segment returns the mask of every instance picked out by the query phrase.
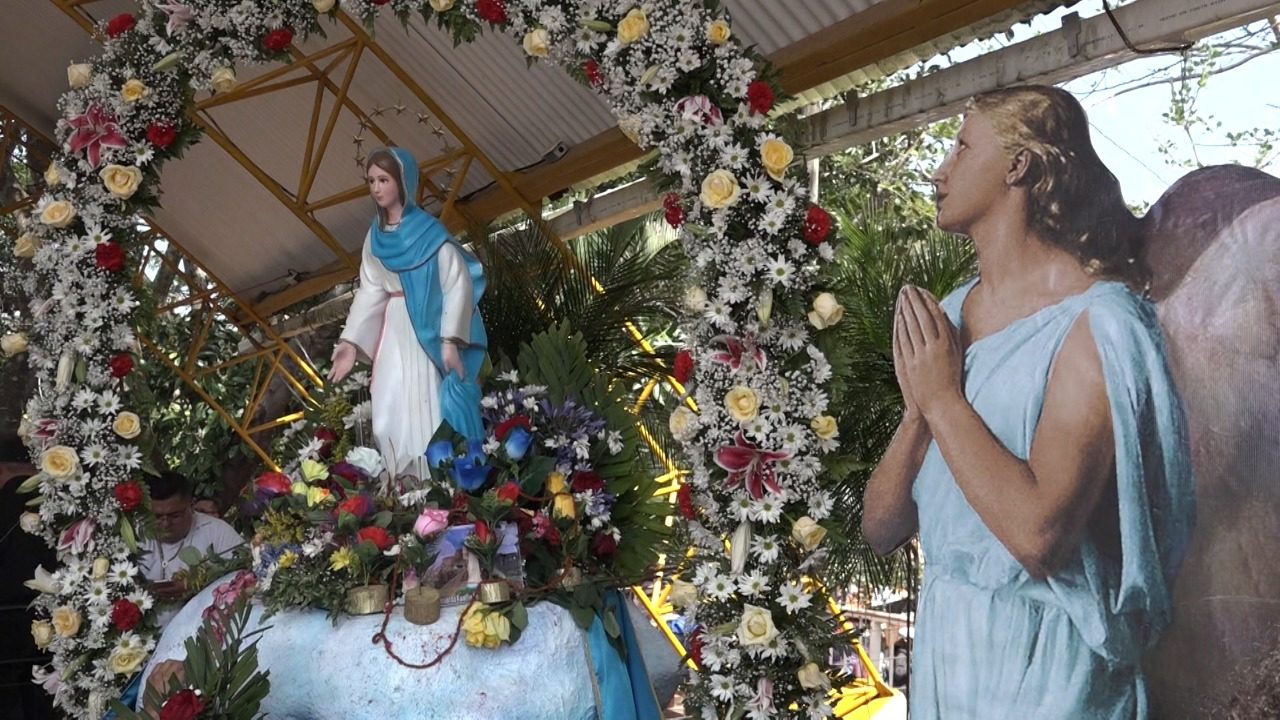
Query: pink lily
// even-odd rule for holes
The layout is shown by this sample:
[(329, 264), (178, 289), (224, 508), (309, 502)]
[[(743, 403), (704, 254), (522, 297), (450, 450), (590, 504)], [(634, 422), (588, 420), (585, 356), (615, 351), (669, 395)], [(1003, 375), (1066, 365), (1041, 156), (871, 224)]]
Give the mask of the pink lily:
[(721, 447), (714, 452), (714, 462), (729, 473), (725, 484), (732, 489), (745, 481), (746, 490), (752, 499), (758, 500), (763, 496), (766, 489), (773, 493), (781, 492), (771, 465), (775, 462), (791, 458), (791, 453), (783, 451), (767, 451), (761, 450), (747, 441), (743, 431), (739, 430), (736, 435), (734, 444)]
[(688, 122), (694, 122), (713, 127), (721, 125), (723, 121), (722, 114), (719, 108), (712, 104), (711, 100), (705, 95), (687, 96), (676, 103), (675, 109), (682, 119)]
[[(726, 349), (713, 352), (709, 354), (709, 360), (729, 365), (733, 371), (741, 370), (745, 360), (760, 370), (765, 369), (767, 362), (764, 351), (755, 345), (753, 337), (740, 338), (729, 335), (720, 335), (711, 339), (713, 343), (718, 342), (723, 343)], [(747, 365), (749, 370), (752, 365)]]
[(96, 168), (101, 163), (101, 152), (103, 148), (127, 148), (127, 142), (113, 116), (104, 111), (100, 105), (93, 104), (86, 113), (69, 120), (68, 125), (75, 130), (68, 140), (68, 151), (74, 153), (86, 150), (90, 164)]
[(158, 4), (156, 7), (166, 13), (167, 17), (166, 32), (171, 37), (182, 29), (194, 19), (194, 11), (189, 5), (178, 3), (172, 3), (168, 4)]
[(82, 518), (69, 526), (60, 537), (57, 548), (60, 552), (69, 550), (76, 554), (82, 554), (92, 547), (92, 541), (96, 523), (93, 518)]

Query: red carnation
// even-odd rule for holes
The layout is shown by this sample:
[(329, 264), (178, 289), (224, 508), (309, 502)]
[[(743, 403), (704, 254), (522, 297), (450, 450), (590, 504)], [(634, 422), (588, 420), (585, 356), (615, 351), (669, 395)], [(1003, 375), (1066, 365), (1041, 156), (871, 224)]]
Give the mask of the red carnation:
[(379, 551), (384, 551), (391, 547), (394, 541), (390, 534), (383, 528), (376, 526), (370, 526), (361, 529), (357, 533), (357, 541), (362, 542), (367, 540), (375, 545)]
[(118, 243), (112, 242), (98, 243), (95, 249), (95, 263), (98, 268), (108, 272), (118, 272), (123, 269), (125, 260), (123, 248)]
[(265, 49), (272, 52), (281, 52), (287, 49), (291, 43), (293, 38), (293, 33), (291, 29), (285, 27), (270, 31), (262, 38), (262, 44)]
[(663, 197), (662, 203), (664, 209), (668, 210), (681, 207), (681, 197), (679, 193), (673, 192), (668, 192)]
[(677, 492), (677, 497), (679, 512), (685, 519), (691, 521), (696, 519), (696, 509), (693, 502), (692, 495), (692, 489), (690, 485), (686, 484), (681, 486)]
[(498, 500), (512, 504), (518, 502), (520, 495), (520, 488), (515, 482), (508, 482), (496, 489), (496, 496)]
[(143, 500), (143, 493), (139, 484), (135, 481), (130, 480), (117, 484), (113, 489), (113, 494), (117, 502), (124, 512), (131, 512), (137, 509), (141, 504)]
[(196, 720), (204, 709), (205, 704), (195, 690), (185, 689), (177, 692), (168, 698), (161, 707), (159, 714), (159, 720)]
[(604, 483), (601, 477), (595, 471), (580, 471), (573, 474), (572, 489), (574, 493), (581, 493), (596, 490), (602, 490), (604, 487)]
[(162, 150), (167, 148), (175, 141), (177, 132), (173, 124), (153, 122), (149, 124), (146, 133), (146, 139), (153, 147)]
[(112, 624), (119, 632), (126, 632), (135, 628), (141, 622), (142, 613), (138, 605), (128, 599), (118, 599), (113, 605), (110, 618)]
[(278, 472), (267, 472), (260, 475), (254, 482), (256, 489), (264, 495), (271, 497), (285, 495), (291, 492), (291, 482), (288, 476)]
[(774, 103), (774, 95), (772, 90), (768, 83), (764, 81), (755, 81), (748, 86), (747, 93), (747, 97), (750, 110), (754, 113), (761, 114), (766, 114), (770, 112)]
[(593, 538), (591, 544), (591, 552), (598, 558), (602, 560), (609, 560), (616, 556), (618, 547), (617, 541), (610, 532), (599, 532)]
[(483, 19), (493, 24), (498, 25), (505, 24), (507, 20), (507, 15), (505, 7), (501, 0), (477, 0), (476, 9), (477, 14)]
[(362, 519), (371, 513), (373, 509), (373, 504), (369, 497), (362, 495), (355, 495), (341, 502), (338, 506), (338, 513), (346, 512), (352, 514), (357, 518)]
[(669, 225), (674, 228), (678, 228), (684, 223), (685, 215), (683, 208), (677, 206), (668, 208), (664, 212), (664, 218)]
[(531, 424), (529, 418), (523, 415), (515, 415), (499, 424), (495, 430), (495, 438), (500, 442), (505, 442), (506, 438), (510, 431), (516, 427), (522, 427), (527, 431), (531, 431)]
[(114, 356), (109, 362), (109, 370), (112, 377), (118, 379), (122, 379), (131, 373), (134, 367), (134, 362), (131, 355), (125, 353), (121, 353)]
[(703, 632), (701, 628), (697, 628), (690, 634), (688, 644), (688, 656), (700, 669), (702, 665), (702, 655), (703, 643), (702, 638)]
[(810, 205), (803, 226), (804, 239), (810, 244), (815, 246), (819, 245), (827, 239), (832, 227), (832, 220), (830, 215), (822, 208), (816, 205)]
[(136, 22), (135, 18), (129, 13), (121, 13), (113, 18), (107, 23), (106, 30), (108, 37), (115, 38), (131, 29), (135, 26)]
[(682, 385), (685, 385), (692, 374), (694, 367), (694, 363), (690, 352), (686, 349), (682, 349), (676, 354), (673, 364), (673, 376), (676, 381)]
[(592, 87), (598, 88), (603, 85), (603, 77), (598, 64), (594, 59), (587, 59), (582, 67), (587, 80)]

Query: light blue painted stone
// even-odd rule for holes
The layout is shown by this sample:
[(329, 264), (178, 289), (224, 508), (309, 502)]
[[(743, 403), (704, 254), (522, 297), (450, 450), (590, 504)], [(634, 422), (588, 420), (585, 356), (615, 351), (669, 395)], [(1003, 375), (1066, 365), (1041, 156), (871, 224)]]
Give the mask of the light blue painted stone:
[[(270, 670), (271, 691), (260, 709), (274, 720), (488, 720), (505, 717), (527, 720), (596, 720), (596, 709), (584, 635), (566, 610), (547, 602), (529, 608), (529, 626), (515, 645), (495, 650), (469, 648), (461, 638), (449, 656), (434, 668), (418, 670), (402, 667), (371, 640), (381, 627), (382, 614), (341, 618), (334, 625), (321, 610), (292, 611), (275, 614), (264, 622), (269, 629), (257, 638), (260, 666)], [(408, 662), (423, 663), (431, 660), (448, 645), (464, 606), (444, 608), (439, 621), (427, 627), (408, 624), (399, 608), (393, 615), (386, 631), (395, 651)], [(632, 623), (661, 703), (668, 704), (679, 678), (679, 659), (643, 611), (630, 607)], [(144, 673), (143, 683), (157, 661), (184, 658), (183, 642), (199, 628), (202, 611), (211, 604), (215, 582), (191, 600), (168, 624)], [(254, 607), (248, 631), (259, 628), (262, 607)]]

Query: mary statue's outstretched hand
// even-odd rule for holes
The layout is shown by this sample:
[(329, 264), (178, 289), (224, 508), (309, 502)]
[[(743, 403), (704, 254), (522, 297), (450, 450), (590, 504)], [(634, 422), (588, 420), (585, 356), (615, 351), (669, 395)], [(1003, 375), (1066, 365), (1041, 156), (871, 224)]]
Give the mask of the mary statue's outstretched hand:
[(331, 382), (340, 382), (350, 373), (357, 358), (357, 349), (351, 344), (340, 340), (335, 346), (331, 358), (332, 366), (326, 378)]

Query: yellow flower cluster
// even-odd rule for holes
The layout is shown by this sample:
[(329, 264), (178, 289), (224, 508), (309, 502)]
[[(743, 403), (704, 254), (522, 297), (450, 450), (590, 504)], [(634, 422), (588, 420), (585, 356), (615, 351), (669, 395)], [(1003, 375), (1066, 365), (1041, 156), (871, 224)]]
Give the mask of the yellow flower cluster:
[(474, 604), (464, 617), (463, 628), (466, 643), (473, 647), (495, 649), (503, 642), (509, 640), (511, 627), (508, 618), (500, 612), (489, 608), (481, 604)]

